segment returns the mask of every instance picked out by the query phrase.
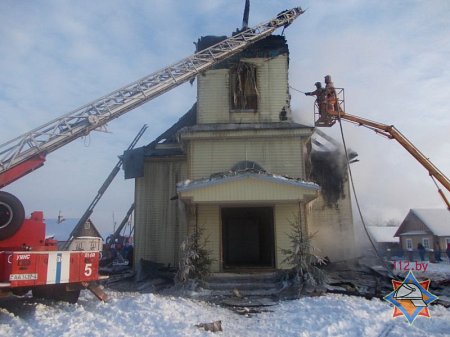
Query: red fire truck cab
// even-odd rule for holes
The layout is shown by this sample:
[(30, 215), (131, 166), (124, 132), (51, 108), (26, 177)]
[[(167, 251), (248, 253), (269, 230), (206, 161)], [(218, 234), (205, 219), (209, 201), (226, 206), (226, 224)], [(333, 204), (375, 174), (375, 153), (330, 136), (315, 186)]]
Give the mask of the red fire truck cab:
[[(55, 240), (45, 238), (45, 227), (43, 212), (37, 211), (31, 214), (30, 218), (24, 219), (22, 223), (18, 228), (15, 233), (6, 238), (0, 238), (0, 296), (15, 295), (24, 295), (31, 291), (34, 297), (67, 301), (72, 303), (77, 302), (81, 289), (88, 288), (101, 300), (106, 300), (106, 295), (98, 283), (103, 277), (99, 275), (99, 267), (100, 253), (99, 249), (81, 251), (59, 250)], [(4, 218), (8, 213), (7, 208), (0, 211)]]

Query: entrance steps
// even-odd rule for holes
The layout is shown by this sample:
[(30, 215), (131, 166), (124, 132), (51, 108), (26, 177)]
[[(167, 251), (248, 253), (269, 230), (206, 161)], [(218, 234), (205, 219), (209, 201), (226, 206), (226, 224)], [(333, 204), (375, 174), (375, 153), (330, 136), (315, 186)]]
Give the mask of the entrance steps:
[(274, 271), (270, 272), (235, 273), (215, 273), (206, 278), (203, 283), (202, 288), (211, 292), (212, 295), (237, 296), (269, 296), (279, 294), (286, 286), (282, 272)]

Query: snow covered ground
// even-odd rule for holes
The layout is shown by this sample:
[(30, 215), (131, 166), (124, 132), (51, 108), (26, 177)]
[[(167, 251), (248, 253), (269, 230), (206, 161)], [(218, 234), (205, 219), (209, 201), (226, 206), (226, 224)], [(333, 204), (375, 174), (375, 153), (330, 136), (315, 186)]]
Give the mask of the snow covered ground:
[[(248, 317), (237, 314), (225, 308), (190, 299), (163, 296), (151, 294), (125, 293), (109, 293), (111, 299), (106, 303), (97, 302), (89, 292), (83, 292), (78, 304), (72, 304), (37, 301), (30, 299), (0, 300), (0, 336), (47, 337), (114, 336), (224, 336), (322, 336), (421, 336), (450, 336), (450, 310), (438, 305), (430, 307), (431, 318), (418, 317), (412, 325), (408, 324), (404, 317), (392, 318), (393, 309), (388, 302), (376, 299), (368, 300), (362, 298), (337, 295), (329, 295), (282, 302), (274, 306), (266, 307), (268, 311)], [(214, 333), (204, 331), (194, 326), (199, 323), (217, 321), (222, 320), (223, 332)]]
[[(191, 299), (158, 295), (129, 292), (117, 292), (107, 290), (110, 300), (106, 303), (99, 302), (87, 291), (83, 291), (78, 304), (59, 303), (48, 301), (39, 301), (29, 297), (21, 298), (0, 298), (0, 336), (23, 337), (45, 336), (51, 337), (112, 336), (116, 337), (153, 336), (293, 336), (305, 337), (312, 336), (369, 336), (450, 336), (450, 309), (439, 305), (432, 305), (429, 309), (432, 318), (418, 317), (411, 326), (404, 317), (392, 318), (393, 309), (388, 302), (377, 299), (367, 300), (363, 298), (330, 294), (320, 297), (307, 297), (297, 300), (281, 302), (274, 306), (264, 307), (267, 311), (247, 317), (236, 313), (226, 308)], [(427, 264), (426, 272), (419, 270), (413, 261), (407, 266), (402, 263), (402, 270), (395, 270), (400, 274), (406, 274), (411, 267), (418, 279), (445, 280), (450, 279), (450, 262), (436, 264), (420, 261)], [(195, 324), (213, 322), (221, 319), (223, 332), (211, 333), (195, 327)]]
[[(440, 263), (430, 263), (427, 261), (419, 261), (417, 262), (409, 262), (410, 268), (403, 269), (402, 271), (396, 270), (400, 275), (406, 275), (409, 270), (413, 271), (415, 276), (419, 278), (427, 279), (431, 279), (433, 281), (441, 281), (450, 279), (450, 265), (449, 261), (444, 261)], [(417, 270), (417, 264), (421, 264), (422, 266), (421, 270)], [(403, 265), (408, 262), (403, 260)], [(398, 266), (399, 261), (397, 261)]]

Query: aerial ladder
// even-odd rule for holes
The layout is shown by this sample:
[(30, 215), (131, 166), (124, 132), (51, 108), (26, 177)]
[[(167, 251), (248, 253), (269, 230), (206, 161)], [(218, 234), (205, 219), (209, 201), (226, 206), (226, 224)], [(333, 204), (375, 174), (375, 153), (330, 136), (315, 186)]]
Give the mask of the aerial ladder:
[[(450, 212), (450, 203), (446, 196), (436, 181), (437, 181), (450, 193), (450, 179), (441, 171), (411, 142), (393, 125), (388, 125), (345, 113), (345, 97), (343, 88), (328, 87), (330, 88), (324, 88), (324, 95), (316, 100), (315, 105), (315, 126), (320, 127), (330, 127), (340, 120), (345, 120), (354, 124), (368, 128), (389, 139), (394, 139), (420, 163), (428, 172), (437, 188), (439, 194)], [(331, 83), (331, 79), (328, 74), (328, 78)]]
[[(178, 62), (140, 79), (9, 141), (0, 145), (0, 189), (6, 186), (43, 165), (48, 154), (79, 138), (87, 135), (92, 131), (105, 126), (105, 124), (185, 82), (193, 79), (199, 74), (230, 57), (242, 51), (254, 43), (270, 35), (278, 28), (288, 26), (304, 12), (299, 6), (279, 13), (276, 17), (254, 27), (245, 27), (232, 36), (216, 44), (202, 50)], [(33, 293), (53, 297), (59, 293), (62, 299), (77, 301), (80, 287), (88, 287), (94, 281), (99, 280), (98, 269), (99, 251), (85, 252), (58, 251), (55, 242), (51, 242), (45, 238), (45, 225), (42, 212), (33, 212), (31, 218), (26, 219), (22, 202), (9, 193), (0, 190), (0, 295), (10, 293), (21, 294), (31, 289)], [(94, 292), (99, 298), (104, 299), (103, 293)], [(75, 260), (77, 264), (76, 268), (69, 263)]]
[(303, 13), (302, 9), (298, 7), (280, 13), (277, 17), (255, 27), (249, 28), (210, 47), (200, 51), (176, 63), (158, 71), (98, 99), (5, 143), (0, 146), (0, 188), (5, 186), (35, 169), (42, 166), (48, 154), (76, 139), (86, 135), (91, 131), (99, 128), (114, 119), (193, 78), (199, 74), (271, 34), (279, 27), (285, 27)]

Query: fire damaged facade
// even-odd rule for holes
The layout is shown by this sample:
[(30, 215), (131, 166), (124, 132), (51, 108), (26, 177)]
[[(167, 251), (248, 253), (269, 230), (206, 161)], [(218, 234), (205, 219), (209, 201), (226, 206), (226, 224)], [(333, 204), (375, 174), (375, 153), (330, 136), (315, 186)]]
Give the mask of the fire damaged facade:
[[(135, 258), (177, 266), (180, 245), (188, 233), (201, 227), (212, 261), (211, 272), (255, 268), (266, 269), (282, 269), (291, 267), (283, 263), (282, 249), (290, 248), (291, 243), (289, 237), (292, 223), (298, 220), (313, 237), (313, 242), (318, 254), (335, 261), (353, 257), (354, 236), (350, 196), (344, 162), (335, 150), (327, 150), (325, 145), (314, 139), (314, 127), (294, 123), (291, 111), (288, 76), (289, 56), (288, 46), (283, 36), (270, 36), (197, 77), (197, 101), (179, 121), (148, 145), (124, 153), (125, 177), (135, 179)], [(202, 37), (196, 45), (199, 50), (219, 41), (222, 37)]]

